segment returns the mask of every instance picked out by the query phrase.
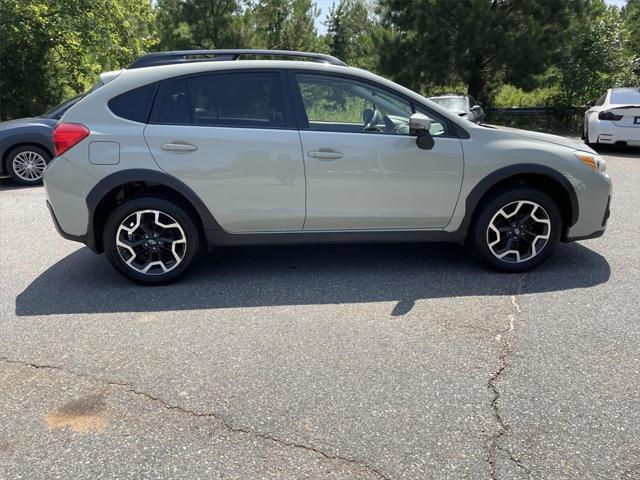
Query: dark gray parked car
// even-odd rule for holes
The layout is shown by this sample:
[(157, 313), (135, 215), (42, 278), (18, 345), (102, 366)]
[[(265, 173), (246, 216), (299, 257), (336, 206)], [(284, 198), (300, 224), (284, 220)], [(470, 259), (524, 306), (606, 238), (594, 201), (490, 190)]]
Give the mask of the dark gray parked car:
[(477, 124), (481, 124), (486, 122), (486, 115), (480, 104), (470, 95), (453, 93), (428, 98), (431, 99), (430, 100), (459, 115), (459, 116)]
[(104, 84), (105, 76), (110, 76), (118, 72), (109, 72), (101, 75), (101, 79), (91, 89), (84, 93), (63, 102), (37, 117), (24, 118), (0, 122), (0, 174), (7, 174), (17, 183), (23, 185), (33, 185), (41, 183), (43, 174), (47, 165), (54, 156), (53, 135), (53, 129), (55, 125), (65, 112), (89, 93), (95, 90)]

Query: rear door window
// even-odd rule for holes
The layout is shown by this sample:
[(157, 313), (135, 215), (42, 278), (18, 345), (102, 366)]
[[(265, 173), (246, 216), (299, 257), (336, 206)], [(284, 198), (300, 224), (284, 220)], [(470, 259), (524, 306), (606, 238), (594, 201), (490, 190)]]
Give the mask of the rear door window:
[(282, 88), (279, 74), (274, 72), (244, 72), (242, 73), (218, 73), (199, 75), (168, 80), (163, 83), (159, 90), (152, 114), (151, 122), (163, 124), (186, 124), (212, 126), (278, 128), (285, 126), (285, 119)]

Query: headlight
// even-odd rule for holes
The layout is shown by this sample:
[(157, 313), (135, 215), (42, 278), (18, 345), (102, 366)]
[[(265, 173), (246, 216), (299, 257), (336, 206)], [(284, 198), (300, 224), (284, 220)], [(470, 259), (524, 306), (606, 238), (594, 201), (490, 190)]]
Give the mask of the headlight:
[(574, 154), (581, 162), (594, 171), (599, 172), (604, 174), (606, 171), (606, 161), (601, 156), (584, 152), (579, 151)]

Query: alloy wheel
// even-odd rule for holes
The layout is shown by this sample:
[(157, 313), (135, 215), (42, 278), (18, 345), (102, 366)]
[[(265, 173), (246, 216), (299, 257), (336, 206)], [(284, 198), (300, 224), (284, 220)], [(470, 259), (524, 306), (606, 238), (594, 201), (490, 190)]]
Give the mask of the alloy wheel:
[(549, 215), (543, 207), (533, 201), (525, 200), (510, 202), (495, 213), (489, 223), (486, 234), (486, 239), (489, 249), (494, 256), (505, 263), (520, 263), (530, 260), (540, 253), (548, 243), (551, 232), (551, 223)]
[(169, 215), (158, 210), (141, 210), (128, 215), (120, 224), (116, 233), (116, 246), (121, 259), (130, 267), (136, 271), (148, 275), (162, 275), (178, 267), (184, 258), (187, 250), (187, 240), (183, 229), (177, 221)]
[(35, 182), (41, 180), (47, 164), (43, 156), (36, 152), (32, 151), (24, 151), (19, 153), (13, 158), (12, 165), (13, 171), (18, 178), (26, 182)]

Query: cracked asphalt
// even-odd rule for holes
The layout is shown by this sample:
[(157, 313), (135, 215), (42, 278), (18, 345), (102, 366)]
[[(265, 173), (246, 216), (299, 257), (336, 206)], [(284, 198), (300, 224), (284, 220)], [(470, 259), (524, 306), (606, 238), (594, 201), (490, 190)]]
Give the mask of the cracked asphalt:
[(368, 479), (640, 479), (640, 199), (640, 151), (604, 150), (615, 189), (608, 232), (600, 239), (562, 245), (546, 264), (527, 274), (507, 275), (490, 272), (468, 258), (462, 248), (449, 245), (374, 245), (230, 248), (214, 251), (178, 284), (149, 289), (131, 284), (112, 271), (104, 258), (58, 236), (47, 214), (42, 188), (19, 188), (0, 178), (0, 478)]

